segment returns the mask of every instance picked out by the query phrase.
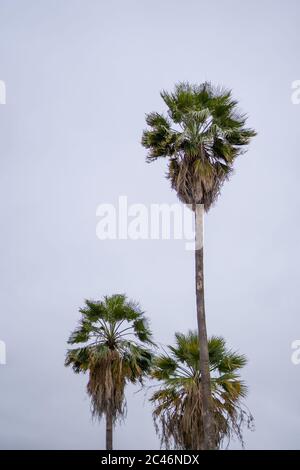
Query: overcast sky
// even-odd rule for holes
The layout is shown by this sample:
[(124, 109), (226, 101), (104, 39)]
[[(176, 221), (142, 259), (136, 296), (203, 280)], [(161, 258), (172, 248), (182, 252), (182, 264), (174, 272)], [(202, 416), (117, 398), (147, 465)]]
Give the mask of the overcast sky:
[[(235, 174), (223, 189), (221, 197), (206, 218), (205, 251), (206, 298), (208, 333), (225, 336), (229, 346), (248, 356), (249, 363), (242, 374), (250, 389), (247, 404), (255, 417), (256, 431), (244, 433), (247, 449), (299, 449), (300, 423), (300, 367), (291, 362), (291, 342), (300, 338), (299, 307), (300, 302), (299, 209), (299, 129), (300, 107), (291, 102), (292, 82), (300, 78), (299, 59), (299, 1), (253, 0), (245, 3), (235, 0), (98, 1), (94, 0), (0, 0), (0, 79), (6, 82), (6, 105), (0, 105), (1, 289), (0, 340), (6, 341), (7, 365), (0, 365), (0, 448), (5, 449), (96, 449), (104, 446), (104, 424), (92, 424), (85, 388), (87, 377), (75, 375), (63, 366), (67, 338), (79, 318), (78, 309), (86, 298), (98, 299), (104, 294), (123, 292), (139, 301), (149, 317), (156, 340), (164, 345), (172, 342), (174, 332), (196, 327), (193, 252), (185, 250), (183, 240), (101, 241), (96, 237), (96, 207), (103, 202), (116, 204), (120, 195), (127, 195), (129, 203), (175, 203), (177, 199), (165, 177), (165, 161), (147, 165), (140, 141), (146, 112), (165, 109), (159, 94), (160, 89), (172, 89), (175, 82), (187, 80), (198, 84), (206, 80), (232, 88), (241, 108), (249, 114), (249, 124), (259, 132), (247, 154), (236, 163)], [(160, 446), (152, 424), (151, 409), (142, 393), (132, 387), (127, 390), (128, 412), (126, 423), (116, 428), (115, 447), (123, 449), (156, 449)]]

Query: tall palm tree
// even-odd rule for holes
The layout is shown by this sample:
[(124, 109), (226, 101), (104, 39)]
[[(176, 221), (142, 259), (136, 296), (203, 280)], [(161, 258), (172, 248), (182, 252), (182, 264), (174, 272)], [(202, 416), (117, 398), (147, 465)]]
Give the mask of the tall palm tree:
[(105, 296), (102, 301), (96, 301), (86, 300), (84, 308), (80, 308), (81, 318), (79, 325), (70, 336), (68, 343), (72, 345), (82, 343), (81, 347), (67, 350), (65, 365), (72, 366), (75, 373), (89, 372), (89, 380), (87, 386), (87, 392), (91, 400), (92, 415), (97, 418), (106, 417), (106, 449), (111, 450), (113, 446), (113, 427), (116, 421), (125, 416), (125, 385), (129, 382), (133, 383), (140, 382), (150, 369), (152, 361), (152, 354), (149, 348), (153, 344), (149, 327), (144, 314), (137, 303), (127, 300), (125, 295), (116, 294), (109, 297)]
[(195, 280), (198, 332), (200, 343), (200, 368), (202, 376), (202, 411), (205, 436), (206, 448), (211, 449), (213, 445), (214, 424), (211, 409), (211, 385), (209, 369), (207, 336), (204, 297), (203, 234), (203, 220), (204, 210), (208, 211), (219, 195), (222, 186), (232, 173), (234, 161), (244, 150), (252, 137), (256, 135), (255, 131), (246, 127), (246, 116), (241, 114), (237, 111), (237, 102), (232, 97), (231, 91), (213, 87), (210, 83), (206, 82), (198, 86), (187, 83), (179, 83), (173, 92), (162, 91), (161, 96), (167, 107), (167, 116), (156, 112), (146, 115), (147, 129), (143, 131), (142, 145), (148, 149), (147, 161), (151, 162), (161, 157), (168, 158), (168, 169), (167, 176), (181, 201), (191, 207), (195, 214)]
[[(205, 448), (204, 432), (202, 417), (202, 402), (203, 398), (201, 386), (202, 377), (199, 367), (199, 344), (197, 331), (190, 331), (185, 335), (176, 332), (176, 346), (168, 346), (169, 352), (159, 356), (154, 360), (153, 377), (161, 382), (159, 390), (154, 393), (150, 399), (155, 406), (153, 414), (157, 432), (161, 424), (161, 436), (162, 444), (169, 448), (192, 450), (200, 450)], [(215, 426), (213, 447), (218, 449), (225, 440), (229, 443), (231, 436), (237, 436), (243, 445), (242, 430), (243, 423), (251, 426), (253, 418), (242, 402), (248, 389), (240, 378), (239, 371), (247, 362), (245, 357), (227, 349), (224, 339), (220, 337), (211, 337), (208, 342), (212, 392), (212, 410)]]

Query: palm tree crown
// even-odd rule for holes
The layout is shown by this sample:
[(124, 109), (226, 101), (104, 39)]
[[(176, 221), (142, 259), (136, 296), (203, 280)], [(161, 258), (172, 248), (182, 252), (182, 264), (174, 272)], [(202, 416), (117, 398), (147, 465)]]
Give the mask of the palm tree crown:
[(125, 399), (124, 390), (127, 382), (135, 383), (141, 381), (151, 366), (152, 354), (148, 346), (153, 345), (149, 328), (144, 314), (137, 303), (127, 300), (126, 295), (105, 296), (102, 301), (94, 301), (86, 300), (84, 308), (80, 309), (82, 316), (78, 328), (71, 334), (68, 343), (72, 345), (82, 343), (80, 347), (68, 350), (66, 357), (65, 366), (72, 366), (75, 373), (90, 371), (87, 390), (91, 400), (93, 417), (101, 418), (103, 414), (110, 414), (113, 421), (124, 416), (125, 410)]
[(167, 175), (171, 182), (171, 187), (175, 189), (181, 201), (187, 204), (203, 204), (207, 211), (218, 196), (221, 186), (231, 173), (233, 168), (233, 163), (237, 156), (241, 154), (252, 137), (256, 135), (255, 130), (245, 127), (246, 116), (239, 113), (237, 109), (237, 102), (232, 98), (231, 91), (215, 88), (210, 83), (206, 82), (200, 85), (191, 85), (187, 83), (180, 83), (176, 85), (173, 93), (162, 91), (161, 96), (168, 108), (167, 116), (154, 112), (146, 114), (146, 121), (149, 128), (143, 132), (142, 143), (149, 150), (147, 160), (150, 162), (160, 157), (168, 157), (169, 161)]
[[(199, 344), (197, 332), (190, 331), (185, 335), (176, 332), (176, 346), (168, 346), (169, 352), (157, 357), (154, 362), (153, 377), (161, 382), (160, 388), (151, 396), (150, 400), (155, 406), (153, 415), (157, 430), (161, 427), (161, 436), (162, 444), (168, 448), (173, 447), (179, 449), (203, 449), (204, 440), (201, 399), (201, 375), (199, 369)], [(212, 336), (208, 341), (213, 405), (213, 413), (215, 444), (215, 448), (219, 448), (223, 441), (235, 435), (243, 442), (241, 432), (243, 423), (250, 425), (252, 421), (252, 417), (247, 409), (243, 408), (242, 400), (246, 395), (247, 389), (240, 377), (238, 372), (247, 362), (245, 357), (227, 349), (224, 338)]]

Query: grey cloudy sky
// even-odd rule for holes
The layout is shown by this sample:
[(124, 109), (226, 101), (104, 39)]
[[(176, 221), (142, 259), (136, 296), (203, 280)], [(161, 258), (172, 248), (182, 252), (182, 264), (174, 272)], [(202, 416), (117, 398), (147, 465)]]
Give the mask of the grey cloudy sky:
[[(0, 448), (5, 449), (48, 449), (102, 448), (104, 443), (104, 425), (92, 424), (85, 390), (86, 378), (77, 376), (63, 366), (67, 338), (78, 318), (78, 309), (85, 298), (98, 298), (104, 294), (123, 292), (140, 301), (148, 315), (157, 341), (170, 344), (175, 330), (184, 331), (195, 326), (194, 269), (193, 252), (185, 251), (183, 241), (99, 241), (96, 236), (96, 207), (103, 202), (117, 203), (118, 195), (127, 195), (129, 203), (175, 203), (177, 198), (164, 178), (165, 162), (146, 165), (144, 149), (139, 145), (145, 112), (164, 109), (159, 93), (162, 88), (171, 89), (175, 82), (185, 80), (198, 83), (207, 80), (232, 88), (241, 108), (249, 114), (249, 124), (259, 131), (248, 153), (237, 162), (235, 175), (223, 189), (222, 196), (206, 218), (206, 300), (209, 334), (223, 335), (231, 347), (247, 355), (249, 362), (243, 375), (250, 389), (247, 403), (255, 418), (257, 430), (245, 433), (246, 447), (252, 449), (299, 448), (300, 426), (300, 367), (291, 363), (291, 341), (300, 339), (299, 240), (299, 129), (300, 107), (291, 103), (291, 83), (300, 78), (299, 59), (299, 25), (300, 5), (298, 1), (254, 0), (245, 3), (235, 0), (98, 1), (94, 0), (0, 0), (0, 79), (6, 82), (7, 104), (0, 105), (1, 277), (0, 339), (7, 344), (7, 366), (0, 366)], [(116, 428), (115, 448), (154, 449), (160, 447), (152, 424), (151, 411), (142, 394), (131, 387), (128, 391), (128, 415), (126, 423)]]

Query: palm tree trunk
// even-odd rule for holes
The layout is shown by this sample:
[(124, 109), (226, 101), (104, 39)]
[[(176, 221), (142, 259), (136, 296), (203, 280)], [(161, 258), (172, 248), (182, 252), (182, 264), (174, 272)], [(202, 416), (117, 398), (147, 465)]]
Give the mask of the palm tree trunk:
[(112, 450), (113, 448), (113, 420), (111, 407), (109, 405), (106, 415), (106, 450)]
[(198, 332), (200, 347), (200, 365), (201, 381), (202, 403), (202, 410), (204, 434), (205, 441), (204, 444), (205, 449), (214, 449), (213, 420), (211, 406), (211, 385), (209, 363), (208, 343), (207, 336), (204, 296), (204, 274), (203, 251), (203, 244), (204, 240), (203, 233), (203, 222), (204, 210), (203, 205), (196, 204), (195, 213), (195, 227), (196, 231), (195, 242), (195, 270), (196, 292), (197, 319), (198, 327)]

